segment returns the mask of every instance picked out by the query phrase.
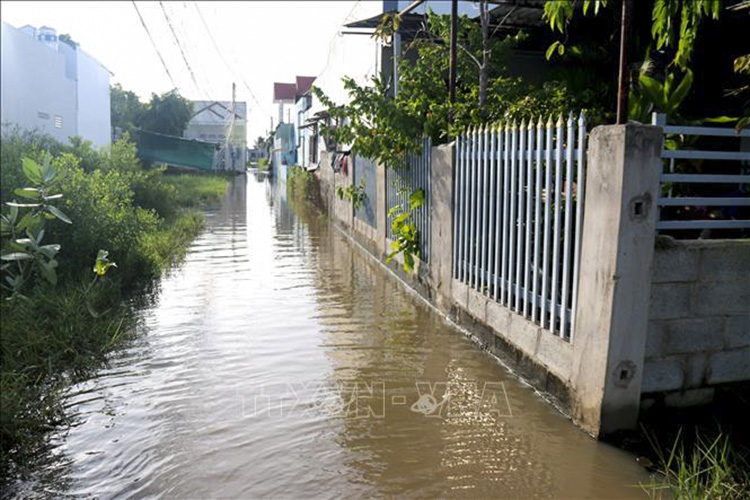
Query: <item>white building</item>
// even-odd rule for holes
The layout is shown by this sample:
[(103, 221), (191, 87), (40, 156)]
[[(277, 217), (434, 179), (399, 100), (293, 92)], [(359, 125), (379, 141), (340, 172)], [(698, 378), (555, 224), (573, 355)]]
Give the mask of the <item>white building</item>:
[(54, 29), (47, 27), (36, 28), (29, 26), (17, 29), (3, 21), (0, 27), (1, 34), (0, 57), (1, 66), (0, 122), (14, 124), (27, 129), (37, 129), (62, 142), (68, 142), (71, 136), (80, 136), (98, 146), (110, 145), (111, 132), (109, 70), (81, 49), (77, 44), (60, 41)]
[(231, 117), (232, 102), (226, 101), (193, 101), (193, 115), (183, 134), (183, 138), (216, 143), (219, 147), (214, 164), (214, 169), (244, 171), (247, 163), (247, 106), (245, 102), (234, 102), (234, 118)]

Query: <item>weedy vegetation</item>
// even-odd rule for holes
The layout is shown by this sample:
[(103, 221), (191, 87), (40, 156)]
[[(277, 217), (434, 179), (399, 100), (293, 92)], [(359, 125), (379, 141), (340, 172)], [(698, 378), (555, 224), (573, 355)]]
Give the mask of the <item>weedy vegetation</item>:
[(0, 195), (2, 199), (2, 286), (0, 300), (0, 483), (22, 472), (23, 465), (39, 454), (48, 431), (66, 422), (59, 393), (103, 363), (109, 353), (132, 334), (135, 319), (127, 300), (183, 257), (188, 245), (205, 224), (200, 207), (220, 201), (227, 188), (227, 177), (219, 175), (170, 175), (162, 168), (144, 169), (136, 155), (136, 146), (126, 137), (99, 151), (77, 138), (67, 147), (41, 134), (15, 129), (3, 129), (0, 157)]

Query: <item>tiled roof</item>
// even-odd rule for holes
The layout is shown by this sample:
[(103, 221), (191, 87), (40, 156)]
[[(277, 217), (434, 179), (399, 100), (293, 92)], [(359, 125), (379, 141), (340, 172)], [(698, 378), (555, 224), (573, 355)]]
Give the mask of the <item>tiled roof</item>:
[(293, 102), (300, 96), (309, 91), (316, 77), (302, 76), (296, 76), (296, 80), (295, 83), (288, 83), (274, 82), (274, 102), (282, 101), (289, 102)]
[(296, 96), (297, 87), (295, 83), (284, 83), (274, 82), (274, 102), (279, 101), (289, 101), (293, 102), (295, 100)]
[(296, 76), (296, 86), (297, 88), (296, 92), (298, 96), (306, 93), (311, 87), (316, 78), (317, 77), (301, 76)]

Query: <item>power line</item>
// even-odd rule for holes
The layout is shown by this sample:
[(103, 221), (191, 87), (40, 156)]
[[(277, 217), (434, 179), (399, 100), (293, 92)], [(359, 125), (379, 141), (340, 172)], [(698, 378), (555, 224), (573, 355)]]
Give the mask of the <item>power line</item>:
[[(334, 34), (329, 43), (328, 53), (326, 60), (326, 64), (316, 77), (316, 79), (318, 78), (327, 70), (330, 63), (330, 58), (332, 54), (334, 41), (339, 34), (340, 28), (334, 33)], [(340, 24), (340, 26), (344, 25), (349, 21), (351, 16), (355, 11), (361, 0), (357, 0), (347, 15)]]
[[(176, 8), (172, 10), (172, 16), (178, 21), (175, 27), (185, 46), (186, 53), (196, 69), (196, 75), (199, 81), (210, 94), (212, 96), (214, 92), (214, 76), (207, 65), (203, 56), (202, 43), (196, 44), (196, 36), (192, 36), (197, 33), (192, 18), (187, 14), (180, 12), (179, 13)], [(188, 8), (187, 3), (183, 1), (182, 6), (186, 12)]]
[(135, 0), (131, 0), (134, 7), (136, 11), (141, 23), (145, 30), (153, 47), (157, 54), (165, 71), (171, 82), (174, 88), (179, 89), (172, 76), (148, 28), (135, 2)]
[(195, 75), (188, 61), (182, 46), (176, 33), (173, 27), (170, 19), (167, 13), (162, 1), (159, 1), (159, 4), (172, 34), (188, 70), (197, 91), (206, 95), (206, 94), (198, 83), (196, 79)]
[(240, 80), (241, 80), (243, 84), (252, 98), (260, 108), (263, 108), (265, 112), (265, 106), (263, 106), (259, 101), (250, 87), (247, 83), (246, 80), (239, 75), (232, 69), (231, 65), (227, 62), (218, 46), (208, 25), (196, 1), (193, 4), (206, 31), (210, 39), (215, 50), (223, 63), (229, 72)]

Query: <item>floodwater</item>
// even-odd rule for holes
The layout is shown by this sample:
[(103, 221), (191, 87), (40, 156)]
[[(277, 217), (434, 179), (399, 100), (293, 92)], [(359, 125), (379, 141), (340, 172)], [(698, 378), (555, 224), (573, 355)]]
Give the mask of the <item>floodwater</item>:
[(208, 214), (207, 230), (195, 240), (183, 264), (164, 279), (140, 312), (141, 326), (136, 339), (114, 354), (108, 366), (68, 391), (67, 410), (77, 424), (54, 438), (52, 454), (17, 492), (23, 496), (214, 498), (462, 497), (467, 498), (643, 498), (639, 485), (649, 477), (629, 454), (591, 439), (395, 281), (321, 217), (291, 202), (265, 178), (251, 174), (235, 178), (221, 208)]

